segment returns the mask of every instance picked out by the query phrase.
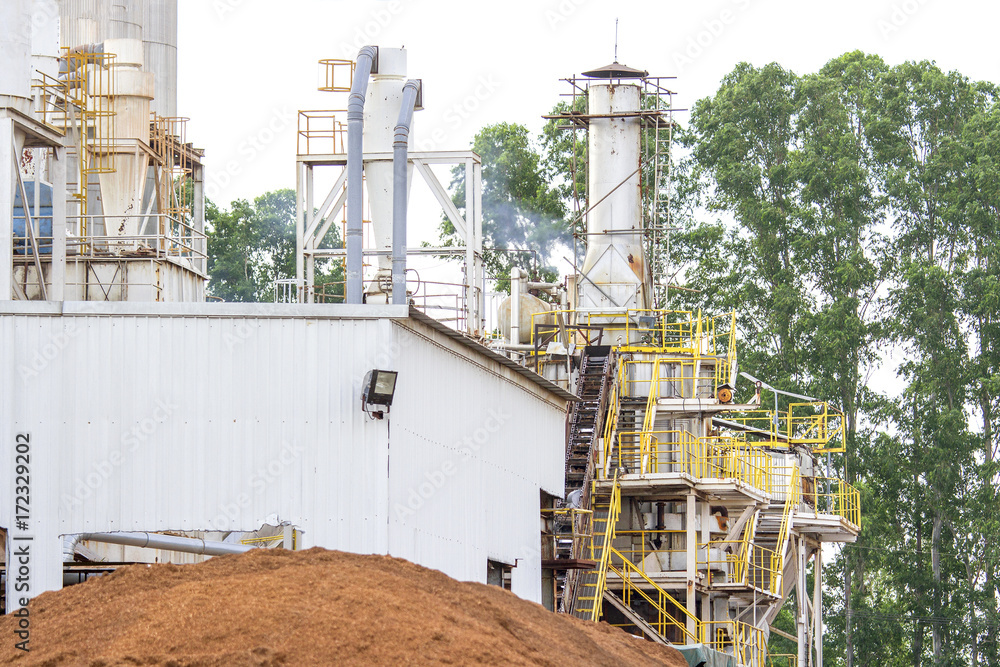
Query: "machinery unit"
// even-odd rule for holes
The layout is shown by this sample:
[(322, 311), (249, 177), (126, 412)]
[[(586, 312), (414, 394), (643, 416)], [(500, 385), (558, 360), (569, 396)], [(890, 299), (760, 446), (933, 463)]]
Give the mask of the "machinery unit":
[[(585, 133), (588, 150), (586, 204), (577, 205), (585, 220), (585, 256), (564, 287), (527, 284), (512, 274), (511, 323), (499, 348), (554, 381), (574, 389), (581, 400), (571, 407), (565, 455), (565, 498), (541, 514), (549, 535), (544, 565), (552, 572), (545, 592), (551, 608), (586, 619), (604, 620), (656, 642), (671, 643), (688, 655), (690, 664), (732, 664), (759, 667), (769, 664), (768, 641), (776, 615), (793, 590), (796, 594), (798, 665), (822, 665), (822, 545), (856, 540), (860, 527), (859, 493), (847, 483), (829, 476), (829, 457), (844, 452), (844, 416), (822, 401), (781, 391), (757, 381), (739, 383), (734, 312), (713, 316), (669, 309), (670, 147), (673, 122), (669, 91), (664, 80), (616, 63), (568, 80), (574, 92), (571, 110), (553, 117), (576, 134)], [(527, 290), (538, 287), (551, 288), (562, 308), (536, 308), (522, 299)], [(807, 562), (813, 560), (815, 590), (806, 591)]]
[[(5, 244), (0, 250), (0, 299), (108, 301), (203, 301), (207, 266), (202, 155), (185, 137), (186, 119), (176, 117), (176, 0), (147, 0), (125, 3), (106, 0), (14, 0), (4, 4), (4, 49), (5, 75), (2, 89), (4, 124), (15, 138), (0, 146), (0, 181), (11, 186), (0, 195), (0, 211), (15, 211), (24, 222), (9, 228), (10, 216), (0, 218), (0, 236), (22, 239), (19, 252), (11, 253)], [(37, 197), (24, 208), (19, 201), (29, 190), (54, 202), (47, 213)]]

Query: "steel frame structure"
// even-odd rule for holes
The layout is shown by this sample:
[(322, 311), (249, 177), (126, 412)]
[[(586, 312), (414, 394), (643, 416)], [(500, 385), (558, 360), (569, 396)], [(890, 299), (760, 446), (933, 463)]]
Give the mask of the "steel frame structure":
[[(480, 157), (472, 151), (410, 151), (408, 161), (424, 182), (464, 241), (460, 246), (407, 248), (407, 256), (428, 255), (452, 255), (464, 257), (464, 279), (462, 287), (462, 315), (459, 324), (465, 334), (481, 338), (485, 328), (485, 272), (483, 263), (482, 200), (482, 165)], [(314, 303), (315, 263), (317, 258), (342, 258), (347, 254), (344, 248), (324, 247), (323, 240), (345, 206), (347, 195), (347, 153), (317, 154), (300, 154), (296, 158), (296, 281), (298, 300), (305, 303)], [(466, 191), (465, 215), (456, 207), (445, 187), (431, 169), (431, 165), (464, 165), (466, 182), (472, 185)], [(316, 190), (316, 169), (335, 169), (334, 185), (325, 193)], [(364, 153), (364, 161), (392, 160), (392, 153)], [(365, 249), (365, 256), (388, 254), (389, 250)], [(317, 207), (320, 196), (323, 202)]]

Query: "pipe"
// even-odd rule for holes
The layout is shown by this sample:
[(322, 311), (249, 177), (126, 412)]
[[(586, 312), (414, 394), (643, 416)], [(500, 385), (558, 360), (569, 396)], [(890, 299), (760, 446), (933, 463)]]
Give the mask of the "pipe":
[(200, 538), (190, 538), (142, 532), (129, 533), (124, 531), (113, 533), (82, 533), (77, 536), (77, 541), (92, 541), (144, 548), (150, 548), (196, 554), (211, 555), (240, 554), (256, 548), (248, 545), (239, 545), (205, 540)]
[(404, 84), (402, 102), (394, 135), (393, 176), (393, 216), (392, 249), (392, 301), (394, 305), (405, 305), (407, 301), (406, 278), (406, 246), (408, 191), (408, 141), (419, 85), (417, 81), (410, 79)]
[(510, 338), (510, 342), (514, 344), (520, 344), (520, 308), (521, 284), (522, 270), (517, 266), (511, 268), (510, 281), (511, 293)]
[(347, 269), (346, 302), (350, 304), (361, 304), (363, 293), (362, 277), (363, 257), (362, 242), (363, 228), (362, 217), (363, 195), (363, 113), (368, 82), (373, 66), (377, 59), (377, 48), (372, 46), (365, 46), (359, 52), (348, 104), (348, 138), (347, 181), (348, 187), (347, 210), (347, 227), (345, 235), (347, 255)]

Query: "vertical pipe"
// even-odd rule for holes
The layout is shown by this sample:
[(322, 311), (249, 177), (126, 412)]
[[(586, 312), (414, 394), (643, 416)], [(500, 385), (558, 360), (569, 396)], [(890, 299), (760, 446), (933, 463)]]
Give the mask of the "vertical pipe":
[[(687, 618), (687, 632), (692, 635), (696, 635), (696, 629), (695, 621), (697, 609), (696, 590), (696, 560), (697, 556), (696, 543), (697, 539), (696, 526), (696, 497), (693, 491), (687, 494), (686, 519), (686, 573), (687, 587), (686, 608), (688, 613)], [(699, 637), (699, 642), (703, 639)]]
[(466, 224), (473, 225), (475, 244), (475, 262), (477, 270), (476, 284), (479, 291), (479, 332), (485, 331), (486, 325), (485, 315), (486, 309), (485, 280), (484, 269), (482, 259), (483, 246), (482, 239), (482, 199), (481, 164), (477, 163), (473, 167), (473, 188), (475, 211), (472, 221)]
[(511, 295), (510, 332), (510, 342), (515, 345), (520, 344), (520, 278), (521, 270), (516, 267), (511, 269), (510, 279)]
[[(701, 507), (701, 541), (706, 551), (706, 577), (709, 576), (711, 565), (708, 561), (710, 560), (710, 548), (709, 544), (711, 540), (710, 505), (708, 502), (704, 502)], [(710, 593), (705, 593), (702, 597), (702, 608), (701, 619), (704, 623), (708, 623), (712, 620), (711, 616)]]
[(296, 177), (296, 202), (295, 225), (296, 253), (296, 271), (295, 275), (297, 292), (296, 299), (300, 303), (304, 301), (302, 291), (304, 284), (304, 253), (307, 245), (304, 238), (304, 220), (305, 210), (303, 202), (303, 172), (305, 168), (303, 163), (296, 162), (295, 173)]
[(407, 250), (408, 160), (408, 140), (418, 89), (418, 82), (411, 79), (404, 84), (402, 102), (394, 135), (393, 180), (392, 288), (392, 301), (394, 305), (403, 305), (407, 304), (406, 279)]
[(54, 148), (51, 163), (51, 174), (53, 191), (52, 198), (52, 242), (51, 299), (58, 302), (65, 300), (66, 263), (67, 249), (66, 191), (68, 159), (66, 147)]
[(475, 228), (473, 222), (475, 214), (475, 200), (474, 191), (471, 186), (473, 182), (473, 159), (467, 159), (465, 164), (466, 206), (465, 216), (466, 220), (466, 283), (467, 298), (466, 303), (467, 310), (466, 315), (466, 330), (471, 336), (478, 327), (478, 295), (476, 291), (475, 242)]
[(363, 133), (364, 105), (368, 82), (377, 54), (376, 48), (372, 46), (365, 46), (359, 52), (348, 105), (348, 187), (346, 243), (347, 253), (347, 279), (346, 302), (350, 304), (362, 304), (363, 288), (362, 281), (363, 257), (362, 239), (363, 231), (362, 213), (363, 197)]
[(814, 563), (814, 597), (813, 602), (815, 654), (815, 658), (814, 667), (823, 667), (823, 610), (822, 587), (822, 542), (817, 544)]
[[(15, 168), (16, 162), (14, 142), (14, 125), (12, 119), (4, 118), (0, 120), (0, 301), (11, 299), (13, 286), (12, 272), (13, 268), (13, 214), (14, 192), (16, 181)], [(14, 599), (8, 596), (8, 600)]]
[[(195, 164), (192, 169), (193, 207), (193, 225), (196, 231), (204, 234), (205, 210), (204, 166), (200, 164)], [(208, 271), (207, 262), (207, 238), (201, 237), (198, 242), (191, 245), (200, 249), (204, 256), (195, 260), (195, 264), (206, 275)]]
[(808, 601), (807, 596), (805, 540), (800, 537), (797, 541), (797, 571), (796, 592), (797, 614), (798, 665), (805, 667), (808, 655), (807, 616)]

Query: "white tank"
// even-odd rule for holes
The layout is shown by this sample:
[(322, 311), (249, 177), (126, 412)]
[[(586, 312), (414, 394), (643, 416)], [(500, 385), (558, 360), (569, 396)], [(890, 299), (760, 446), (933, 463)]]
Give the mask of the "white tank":
[(142, 39), (143, 14), (144, 6), (142, 2), (131, 0), (59, 0), (61, 27), (61, 46), (68, 47), (97, 44), (107, 39)]
[[(615, 307), (602, 290), (622, 308), (648, 308), (646, 281), (648, 270), (645, 265), (642, 241), (641, 179), (637, 171), (640, 161), (641, 123), (639, 117), (597, 118), (590, 120), (589, 141), (589, 202), (593, 209), (588, 216), (588, 248), (581, 271), (590, 279), (581, 285), (581, 307), (586, 309)], [(640, 109), (640, 87), (633, 84), (602, 84), (589, 86), (589, 114), (596, 116), (634, 112)]]
[[(364, 167), (374, 235), (378, 249), (391, 250), (392, 242), (393, 196), (393, 166), (391, 156), (393, 149), (394, 132), (402, 102), (402, 90), (407, 78), (406, 50), (379, 47), (378, 71), (369, 82), (364, 111), (364, 153), (389, 153), (389, 159), (366, 161)], [(378, 258), (379, 273), (385, 275), (391, 273), (391, 257), (386, 255)], [(367, 289), (371, 303), (371, 294), (380, 292), (377, 279)], [(412, 165), (408, 170), (408, 184), (412, 184)], [(411, 125), (410, 146), (414, 145)]]
[(516, 344), (527, 344), (531, 342), (532, 325), (551, 324), (555, 322), (553, 315), (539, 315), (553, 310), (554, 306), (530, 294), (520, 294), (519, 340), (511, 341), (511, 323), (512, 297), (508, 297), (502, 301), (498, 309), (498, 322), (501, 332), (506, 340)]
[(153, 74), (155, 87), (154, 98), (150, 107), (151, 111), (163, 117), (171, 118), (177, 116), (177, 74), (178, 70), (177, 53), (178, 9), (177, 0), (143, 0), (144, 14), (143, 34), (145, 69)]
[(0, 0), (0, 95), (29, 99), (32, 75), (31, 62), (31, 41), (32, 37), (31, 18), (32, 0)]
[(40, 78), (37, 72), (41, 72), (53, 79), (57, 78), (59, 67), (58, 62), (60, 42), (60, 28), (59, 9), (57, 0), (34, 0), (32, 12), (32, 38), (31, 42), (32, 58), (32, 76), (35, 80)]
[[(110, 109), (116, 113), (113, 117), (113, 135), (110, 128), (105, 129), (105, 136), (113, 136), (116, 143), (130, 144), (136, 140), (149, 141), (150, 104), (153, 94), (153, 75), (143, 69), (143, 40), (131, 39), (108, 39), (104, 42), (106, 51), (117, 55), (112, 71), (115, 95), (110, 99)], [(143, 151), (128, 150), (117, 153), (114, 172), (100, 174), (101, 194), (105, 216), (121, 216), (121, 218), (105, 217), (106, 234), (110, 236), (136, 236), (141, 218), (143, 188), (150, 157)], [(134, 250), (134, 243), (124, 243), (118, 247), (122, 250)]]

